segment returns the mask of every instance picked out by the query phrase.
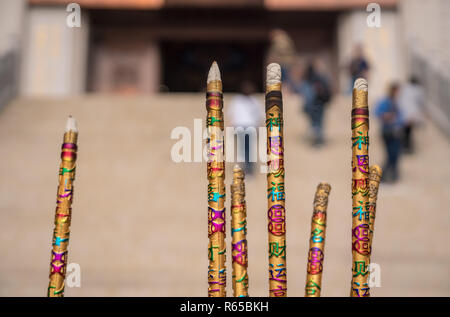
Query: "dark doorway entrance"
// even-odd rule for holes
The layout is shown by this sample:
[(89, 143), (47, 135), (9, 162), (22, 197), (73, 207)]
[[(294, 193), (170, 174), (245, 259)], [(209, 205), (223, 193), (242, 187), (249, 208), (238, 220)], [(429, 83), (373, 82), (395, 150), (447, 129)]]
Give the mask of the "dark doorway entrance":
[(211, 64), (215, 59), (218, 63), (221, 71), (224, 92), (236, 92), (240, 90), (240, 86), (243, 81), (252, 81), (261, 92), (263, 88), (263, 79), (264, 61), (267, 47), (267, 43), (254, 41), (238, 42), (220, 41), (222, 42), (210, 41), (191, 42), (185, 41), (163, 41), (160, 46), (163, 69), (162, 82), (167, 91), (174, 92), (192, 92), (204, 90), (208, 70)]

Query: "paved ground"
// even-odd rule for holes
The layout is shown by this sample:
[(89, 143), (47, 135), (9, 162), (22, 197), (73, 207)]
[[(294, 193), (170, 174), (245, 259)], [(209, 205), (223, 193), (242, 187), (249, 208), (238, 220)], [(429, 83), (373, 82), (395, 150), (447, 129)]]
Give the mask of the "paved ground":
[[(170, 131), (177, 126), (186, 126), (193, 130), (193, 119), (205, 117), (203, 94), (180, 94), (149, 97), (116, 97), (92, 96), (70, 99), (18, 99), (0, 111), (0, 296), (45, 296), (47, 287), (50, 247), (52, 233), (60, 147), (66, 116), (71, 112), (79, 121), (79, 157), (74, 199), (69, 261), (81, 264), (81, 288), (67, 288), (65, 296), (205, 296), (207, 292), (207, 250), (206, 163), (172, 163), (169, 151), (176, 140), (170, 140)], [(418, 154), (402, 160), (402, 181), (397, 185), (381, 185), (375, 230), (373, 260), (381, 266), (381, 287), (372, 290), (373, 296), (450, 296), (450, 251), (448, 247), (450, 220), (450, 193), (449, 142), (430, 123), (417, 134)], [(329, 181), (332, 187), (330, 199), (323, 281), (323, 296), (348, 296), (351, 274), (350, 230), (351, 226), (350, 161), (350, 100), (342, 97), (335, 101), (326, 117), (328, 144), (322, 149), (311, 149), (303, 137), (307, 124), (298, 113), (298, 101), (293, 97), (285, 99), (285, 122), (286, 180), (288, 223), (288, 287), (290, 296), (303, 296), (308, 238), (313, 195), (318, 181)], [(250, 295), (266, 296), (268, 292), (265, 176), (261, 174), (247, 181)], [(383, 154), (375, 123), (371, 131), (371, 163), (382, 163)], [(229, 262), (228, 286), (231, 295), (231, 266)], [(227, 172), (227, 189), (231, 179), (231, 164)]]

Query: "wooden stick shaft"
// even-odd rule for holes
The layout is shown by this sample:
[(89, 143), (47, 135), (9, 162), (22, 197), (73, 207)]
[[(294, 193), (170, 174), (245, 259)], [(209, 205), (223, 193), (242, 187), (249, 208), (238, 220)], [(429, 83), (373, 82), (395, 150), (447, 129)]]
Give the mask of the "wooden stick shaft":
[(283, 297), (287, 296), (287, 279), (286, 256), (286, 234), (285, 211), (284, 157), (283, 134), (283, 111), (281, 89), (281, 83), (266, 86), (266, 117), (268, 157), (267, 189), (268, 209), (269, 263), (269, 295), (272, 297)]
[(352, 118), (352, 273), (351, 296), (356, 297), (365, 297), (370, 296), (370, 291), (368, 283), (370, 258), (370, 240), (369, 217), (369, 157), (368, 153), (369, 145), (369, 133), (368, 95), (367, 89), (355, 89), (353, 91)]
[(64, 133), (64, 142), (62, 146), (60, 170), (59, 175), (59, 183), (57, 193), (57, 205), (55, 215), (55, 225), (52, 244), (49, 283), (47, 297), (64, 297), (64, 290), (68, 251), (68, 246), (70, 233), (71, 211), (73, 192), (73, 182), (75, 177), (75, 173), (77, 149), (77, 133), (71, 131)]
[(226, 193), (224, 181), (225, 177), (223, 129), (224, 129), (223, 112), (222, 86), (221, 81), (215, 80), (207, 84), (207, 99), (206, 103), (207, 111), (207, 127), (209, 135), (207, 140), (208, 156), (207, 170), (208, 180), (208, 233), (209, 239), (208, 252), (209, 258), (208, 281), (208, 296), (213, 297), (222, 297), (226, 296), (226, 268), (225, 264), (226, 260), (225, 229), (225, 195)]
[(320, 297), (324, 256), (324, 252), (326, 231), (326, 221), (328, 198), (331, 188), (330, 184), (324, 183), (320, 183), (317, 187), (314, 200), (314, 207), (311, 224), (310, 248), (308, 253), (307, 274), (305, 290), (305, 297)]
[(233, 272), (232, 276), (234, 296), (237, 297), (248, 297), (248, 276), (247, 272), (248, 264), (248, 246), (246, 237), (247, 233), (246, 207), (245, 196), (245, 191), (244, 174), (243, 169), (233, 169), (233, 182), (231, 186), (231, 193), (232, 197), (231, 208), (231, 218), (232, 250), (232, 264)]
[(374, 227), (376, 215), (376, 207), (378, 195), (378, 191), (382, 175), (382, 168), (377, 165), (370, 166), (369, 181), (369, 213), (370, 211), (369, 219), (370, 241), (370, 249), (372, 252), (372, 248), (374, 233)]

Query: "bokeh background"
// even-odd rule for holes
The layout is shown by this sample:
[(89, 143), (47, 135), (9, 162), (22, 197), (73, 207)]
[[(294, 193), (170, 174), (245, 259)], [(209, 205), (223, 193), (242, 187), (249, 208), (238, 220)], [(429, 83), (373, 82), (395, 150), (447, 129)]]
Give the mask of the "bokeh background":
[[(78, 263), (81, 268), (81, 287), (66, 287), (66, 296), (207, 296), (207, 193), (206, 163), (175, 163), (171, 157), (171, 147), (177, 142), (169, 137), (174, 128), (184, 126), (193, 131), (195, 118), (205, 118), (204, 91), (207, 71), (212, 61), (217, 60), (221, 69), (225, 93), (225, 109), (245, 79), (253, 83), (262, 109), (265, 64), (274, 60), (284, 64), (293, 78), (308, 60), (314, 59), (321, 70), (328, 77), (333, 94), (324, 118), (325, 144), (315, 148), (309, 143), (310, 125), (302, 110), (303, 97), (285, 84), (285, 126), (288, 281), (289, 296), (303, 296), (313, 195), (318, 182), (325, 181), (331, 183), (322, 291), (322, 296), (348, 296), (351, 276), (351, 180), (350, 79), (348, 64), (356, 47), (361, 47), (370, 66), (368, 76), (371, 108), (385, 94), (386, 88), (393, 80), (403, 85), (412, 74), (419, 79), (425, 95), (423, 118), (414, 135), (415, 153), (400, 157), (400, 179), (394, 183), (382, 183), (379, 194), (372, 261), (380, 265), (381, 286), (371, 289), (372, 296), (450, 296), (449, 210), (450, 62), (450, 2), (445, 0), (378, 0), (381, 10), (381, 27), (370, 27), (367, 23), (369, 1), (355, 0), (78, 0), (81, 10), (81, 27), (68, 27), (66, 6), (72, 1), (56, 0), (0, 0), (0, 296), (46, 296), (60, 149), (66, 117), (71, 113), (79, 122), (79, 150), (68, 263)], [(268, 295), (266, 193), (265, 174), (255, 173), (247, 182), (250, 296)], [(370, 156), (372, 164), (384, 164), (385, 154), (378, 120), (372, 115)], [(231, 295), (231, 261), (228, 255), (228, 295)], [(226, 177), (227, 191), (232, 177), (230, 162)]]

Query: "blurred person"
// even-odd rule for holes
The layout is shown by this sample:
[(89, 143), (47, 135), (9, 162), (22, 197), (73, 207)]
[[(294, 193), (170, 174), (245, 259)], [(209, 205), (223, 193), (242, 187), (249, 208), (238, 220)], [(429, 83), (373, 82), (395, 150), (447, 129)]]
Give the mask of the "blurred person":
[(397, 100), (399, 91), (399, 85), (394, 82), (389, 85), (387, 96), (378, 102), (375, 108), (375, 115), (381, 120), (382, 128), (382, 137), (383, 139), (387, 157), (383, 169), (383, 174), (382, 181), (387, 182), (395, 182), (399, 179), (398, 164), (401, 151), (402, 143), (403, 120), (399, 109)]
[(404, 119), (403, 142), (403, 151), (406, 153), (412, 153), (414, 149), (413, 136), (413, 131), (418, 126), (423, 123), (424, 111), (424, 100), (425, 102), (424, 92), (417, 78), (412, 75), (409, 81), (400, 89), (398, 105)]
[(270, 32), (270, 44), (268, 54), (268, 63), (274, 62), (279, 63), (281, 67), (283, 83), (287, 84), (289, 88), (291, 85), (290, 74), (290, 70), (295, 61), (297, 54), (294, 42), (293, 41), (287, 32), (281, 29), (276, 29)]
[(255, 128), (255, 132), (257, 132), (258, 128), (264, 121), (265, 112), (262, 104), (252, 94), (256, 93), (256, 88), (253, 82), (249, 81), (244, 81), (241, 85), (240, 92), (231, 101), (228, 107), (228, 117), (230, 118), (231, 124), (235, 129), (238, 128), (236, 132), (238, 139), (238, 147), (237, 152), (238, 160), (242, 160), (242, 154), (244, 154), (244, 170), (247, 175), (253, 175), (254, 162), (250, 162), (250, 151), (255, 149), (257, 145), (256, 137), (253, 141), (245, 130), (249, 128)]
[(350, 87), (350, 91), (353, 91), (354, 81), (355, 83), (356, 79), (361, 77), (367, 79), (369, 70), (369, 64), (364, 54), (362, 44), (358, 44), (354, 47), (353, 51), (349, 66), (348, 66), (351, 79)]
[(331, 93), (328, 79), (323, 73), (319, 72), (314, 63), (309, 62), (306, 67), (303, 73), (302, 80), (294, 85), (294, 91), (302, 95), (304, 101), (303, 108), (304, 113), (306, 113), (310, 121), (312, 132), (313, 133), (312, 142), (312, 146), (321, 146), (324, 142), (323, 123), (324, 111), (327, 104), (331, 98)]

